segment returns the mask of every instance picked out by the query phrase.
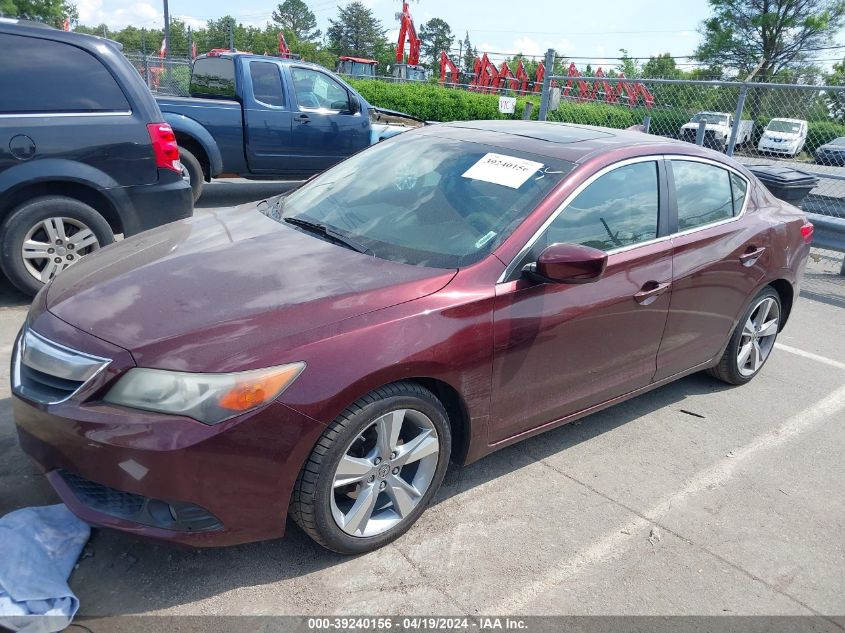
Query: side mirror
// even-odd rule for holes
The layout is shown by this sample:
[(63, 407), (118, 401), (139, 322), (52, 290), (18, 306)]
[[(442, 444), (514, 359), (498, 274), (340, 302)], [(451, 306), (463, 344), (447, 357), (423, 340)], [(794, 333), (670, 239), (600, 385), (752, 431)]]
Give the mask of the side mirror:
[(545, 282), (576, 284), (594, 282), (601, 278), (607, 265), (607, 253), (591, 247), (573, 244), (557, 243), (549, 246), (541, 253), (536, 263), (528, 266), (526, 272), (530, 277), (538, 281)]
[(354, 115), (359, 113), (362, 109), (360, 101), (358, 97), (350, 92), (349, 95), (349, 112)]

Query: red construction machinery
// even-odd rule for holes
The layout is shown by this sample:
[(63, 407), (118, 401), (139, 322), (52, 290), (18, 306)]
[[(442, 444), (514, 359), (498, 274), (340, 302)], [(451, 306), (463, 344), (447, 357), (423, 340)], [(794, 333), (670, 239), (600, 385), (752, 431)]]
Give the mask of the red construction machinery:
[[(411, 80), (425, 80), (427, 76), (426, 66), (420, 65), (420, 51), (422, 43), (418, 36), (409, 9), (408, 2), (403, 2), (402, 12), (395, 15), (400, 22), (400, 28), (396, 51), (396, 62), (393, 68), (393, 76), (398, 79)], [(405, 54), (406, 39), (408, 44), (408, 53), (406, 61)]]
[[(445, 85), (467, 85), (469, 90), (485, 93), (495, 93), (505, 89), (520, 94), (537, 93), (541, 92), (546, 70), (542, 62), (538, 65), (534, 81), (530, 81), (521, 58), (518, 60), (516, 70), (511, 69), (507, 61), (496, 67), (485, 53), (474, 61), (473, 73), (462, 81), (461, 74), (458, 67), (445, 52), (440, 52), (440, 84)], [(622, 103), (632, 107), (641, 102), (648, 108), (654, 107), (654, 99), (644, 84), (636, 81), (610, 82), (602, 68), (597, 69), (593, 78), (584, 78), (573, 63), (568, 68), (566, 84), (560, 96), (578, 101), (603, 101), (611, 104)], [(619, 73), (615, 78), (624, 79), (624, 73)], [(573, 86), (577, 87), (577, 93), (573, 90)]]

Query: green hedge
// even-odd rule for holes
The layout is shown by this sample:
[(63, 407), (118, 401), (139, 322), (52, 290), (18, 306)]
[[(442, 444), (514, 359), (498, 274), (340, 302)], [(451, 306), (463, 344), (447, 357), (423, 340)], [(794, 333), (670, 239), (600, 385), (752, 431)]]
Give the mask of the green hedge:
[(461, 89), (445, 88), (435, 84), (425, 83), (393, 83), (376, 80), (349, 80), (350, 84), (370, 103), (376, 106), (406, 113), (424, 120), (444, 122), (460, 120), (480, 120), (521, 118), (525, 103), (530, 100), (535, 103), (533, 114), (535, 119), (540, 97), (519, 97), (514, 115), (498, 113), (498, 95), (471, 92)]
[[(515, 114), (503, 114), (498, 111), (498, 95), (480, 93), (442, 87), (431, 83), (394, 83), (376, 80), (350, 80), (351, 85), (373, 105), (407, 113), (424, 120), (444, 122), (466, 120), (515, 119), (521, 118), (525, 102), (534, 102), (532, 118), (536, 120), (539, 107), (539, 95), (518, 96)], [(564, 99), (557, 111), (549, 113), (549, 120), (592, 125), (621, 129), (642, 123), (645, 116), (651, 116), (651, 133), (677, 137), (681, 128), (697, 109), (655, 108), (649, 110), (642, 106), (632, 107), (602, 103), (581, 103)], [(811, 154), (819, 146), (845, 134), (845, 125), (824, 121), (810, 121), (805, 151)], [(761, 117), (756, 120), (754, 140), (755, 145), (770, 118)]]

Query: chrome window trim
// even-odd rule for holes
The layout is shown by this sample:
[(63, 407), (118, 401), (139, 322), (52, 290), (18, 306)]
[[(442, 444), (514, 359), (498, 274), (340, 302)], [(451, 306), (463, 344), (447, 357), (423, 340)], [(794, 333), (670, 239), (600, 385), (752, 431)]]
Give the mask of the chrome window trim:
[[(83, 360), (72, 370), (79, 369), (81, 375), (73, 373), (64, 376), (49, 372), (42, 372), (53, 376), (81, 383), (79, 387), (65, 397), (57, 400), (37, 400), (44, 404), (59, 404), (70, 399), (111, 364), (113, 360), (78, 351), (55, 342), (35, 332), (27, 327), (24, 327), (16, 340), (13, 355), (11, 378), (13, 392), (20, 394), (22, 385), (21, 368), (29, 348), (35, 348), (39, 354), (50, 357), (50, 352), (55, 352), (55, 358), (72, 366), (77, 358)], [(27, 366), (37, 371), (44, 371), (40, 368), (27, 364)]]
[(11, 118), (64, 118), (87, 117), (104, 117), (127, 116), (132, 116), (132, 110), (126, 111), (81, 112), (43, 112), (37, 113), (33, 112), (21, 113), (0, 113), (0, 118), (6, 119)]
[(607, 173), (619, 168), (632, 164), (651, 161), (656, 162), (663, 160), (682, 160), (707, 164), (724, 169), (735, 174), (746, 182), (747, 187), (746, 193), (740, 213), (730, 218), (682, 231), (676, 232), (647, 241), (620, 247), (606, 251), (609, 256), (662, 242), (678, 236), (682, 236), (716, 226), (736, 221), (742, 218), (748, 206), (751, 183), (745, 175), (733, 167), (708, 158), (678, 154), (662, 154), (658, 155), (640, 156), (619, 161), (603, 168), (591, 176), (575, 189), (553, 212), (511, 261), (495, 283), (505, 283), (507, 279), (513, 272), (516, 265), (527, 254), (542, 235), (566, 207), (585, 189), (596, 180)]

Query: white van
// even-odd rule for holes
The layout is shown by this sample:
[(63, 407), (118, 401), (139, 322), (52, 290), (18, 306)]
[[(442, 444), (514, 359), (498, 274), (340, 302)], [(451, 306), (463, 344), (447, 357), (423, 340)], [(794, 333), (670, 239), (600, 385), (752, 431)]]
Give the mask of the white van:
[(758, 145), (758, 151), (762, 153), (781, 154), (794, 157), (801, 152), (806, 141), (808, 129), (807, 121), (803, 120), (784, 118), (772, 118), (766, 127)]

